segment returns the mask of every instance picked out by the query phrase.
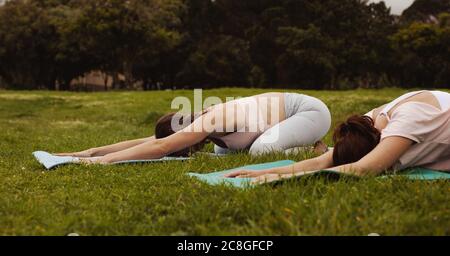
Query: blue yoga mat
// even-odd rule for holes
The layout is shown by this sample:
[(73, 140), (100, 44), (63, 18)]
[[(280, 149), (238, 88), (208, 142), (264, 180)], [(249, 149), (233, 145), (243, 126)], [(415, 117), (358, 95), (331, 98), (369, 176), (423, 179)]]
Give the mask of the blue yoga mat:
[[(446, 172), (438, 171), (425, 168), (422, 168), (418, 167), (416, 168), (410, 169), (399, 173), (398, 175), (402, 175), (407, 177), (408, 179), (417, 180), (435, 180), (446, 179), (450, 179), (450, 173)], [(393, 175), (389, 175), (387, 176), (382, 176), (384, 177), (388, 177)]]
[[(56, 156), (44, 151), (37, 151), (33, 153), (34, 157), (48, 170), (61, 165), (70, 164), (79, 164), (81, 159), (77, 157), (63, 156)], [(163, 157), (165, 158), (146, 160), (133, 160), (123, 161), (112, 163), (115, 164), (122, 164), (143, 163), (151, 163), (169, 161), (182, 161), (189, 160), (189, 157)]]
[(247, 170), (252, 170), (259, 171), (268, 169), (276, 167), (280, 167), (290, 165), (296, 162), (289, 160), (284, 160), (275, 162), (250, 165), (222, 171), (205, 174), (193, 173), (188, 173), (189, 176), (195, 177), (212, 185), (227, 184), (237, 187), (245, 187), (251, 184), (251, 178), (228, 178), (222, 177), (226, 174), (235, 171), (244, 169)]
[[(231, 172), (239, 170), (251, 170), (260, 171), (276, 167), (281, 167), (290, 165), (296, 162), (289, 160), (283, 160), (274, 162), (251, 165), (215, 172), (205, 174), (195, 173), (188, 173), (189, 176), (194, 177), (211, 185), (215, 185), (224, 184), (233, 186), (241, 188), (254, 186), (255, 185), (250, 183), (252, 179), (250, 178), (225, 178), (224, 175)], [(429, 180), (450, 179), (450, 173), (441, 172), (424, 168), (413, 168), (415, 169), (406, 170), (396, 174), (397, 175), (392, 175), (380, 176), (380, 178), (387, 178), (393, 176), (404, 176), (409, 179), (416, 180)], [(321, 170), (307, 175), (321, 175), (319, 174), (345, 175), (338, 172), (327, 170)], [(298, 178), (297, 176), (292, 178)]]

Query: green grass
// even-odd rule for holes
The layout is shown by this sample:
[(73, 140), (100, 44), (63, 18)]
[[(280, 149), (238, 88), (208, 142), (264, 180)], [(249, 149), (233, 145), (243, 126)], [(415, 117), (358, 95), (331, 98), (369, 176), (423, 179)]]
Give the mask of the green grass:
[[(242, 153), (219, 159), (205, 156), (186, 162), (112, 166), (65, 166), (52, 171), (45, 171), (30, 155), (34, 150), (61, 151), (73, 151), (133, 138), (151, 135), (155, 122), (159, 116), (170, 110), (170, 103), (174, 96), (182, 95), (192, 97), (192, 91), (87, 93), (0, 91), (0, 235), (64, 235), (74, 232), (84, 235), (366, 235), (374, 232), (383, 235), (450, 235), (450, 185), (448, 181), (427, 182), (406, 180), (399, 178), (378, 180), (374, 179), (328, 181), (320, 178), (308, 178), (274, 187), (266, 186), (243, 190), (223, 186), (211, 187), (185, 175), (189, 171), (204, 172), (287, 158), (276, 154), (257, 157)], [(334, 91), (308, 91), (304, 93), (319, 97), (328, 104), (333, 115), (333, 126), (351, 113), (363, 113), (406, 92), (399, 89), (380, 90)], [(227, 96), (243, 96), (264, 92), (264, 90), (242, 89), (207, 90), (204, 95)], [(307, 156), (299, 154), (287, 157), (293, 160), (302, 160)], [(331, 144), (330, 132), (324, 140)]]

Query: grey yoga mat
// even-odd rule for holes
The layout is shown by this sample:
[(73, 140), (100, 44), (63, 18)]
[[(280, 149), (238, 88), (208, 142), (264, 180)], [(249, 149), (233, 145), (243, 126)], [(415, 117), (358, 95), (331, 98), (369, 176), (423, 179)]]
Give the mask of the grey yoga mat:
[[(76, 157), (66, 156), (56, 156), (44, 151), (37, 151), (33, 153), (34, 157), (48, 170), (61, 165), (70, 164), (77, 164), (81, 163), (80, 158)], [(152, 163), (156, 162), (175, 161), (183, 161), (191, 159), (190, 157), (165, 157), (158, 159), (141, 160), (137, 160), (119, 161), (112, 164), (122, 164), (143, 163)]]

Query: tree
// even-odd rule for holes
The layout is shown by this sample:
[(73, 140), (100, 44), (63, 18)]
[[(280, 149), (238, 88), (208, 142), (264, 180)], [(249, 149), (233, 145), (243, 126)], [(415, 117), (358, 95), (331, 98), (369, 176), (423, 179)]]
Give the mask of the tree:
[(330, 39), (323, 35), (319, 29), (312, 24), (306, 29), (301, 29), (293, 27), (286, 27), (280, 28), (277, 43), (281, 45), (285, 50), (279, 57), (276, 64), (279, 72), (280, 83), (294, 87), (307, 88), (324, 88), (327, 84), (331, 84), (335, 74), (334, 68), (336, 61), (333, 55), (330, 51)]
[(54, 59), (56, 80), (61, 90), (66, 90), (70, 89), (70, 82), (74, 79), (95, 68), (99, 64), (99, 60), (92, 56), (91, 52), (85, 47), (83, 45), (85, 38), (83, 37), (84, 31), (82, 31), (78, 25), (78, 22), (82, 14), (82, 10), (76, 6), (60, 5), (56, 5), (53, 7), (47, 7), (47, 11), (49, 16), (49, 22), (56, 30), (59, 39), (53, 43)]
[(83, 12), (78, 25), (83, 32), (84, 39), (85, 43), (84, 47), (90, 51), (101, 64), (99, 65), (103, 71), (110, 71), (115, 74), (122, 72), (125, 77), (125, 86), (131, 88), (135, 81), (134, 74), (135, 65), (146, 57), (151, 56), (156, 52), (163, 50), (168, 46), (173, 46), (179, 38), (178, 32), (172, 28), (176, 26), (179, 21), (173, 13), (182, 7), (181, 3), (176, 0), (132, 0), (128, 1), (116, 0), (97, 1), (93, 0), (86, 0), (83, 4)]
[(416, 21), (425, 22), (430, 21), (430, 17), (432, 19), (437, 18), (439, 14), (447, 12), (448, 14), (450, 11), (450, 0), (416, 0), (410, 7), (403, 12), (402, 16), (402, 20), (407, 23), (410, 23)]
[(18, 0), (7, 2), (0, 10), (0, 75), (12, 88), (23, 88), (32, 89), (44, 87), (54, 88), (55, 67), (53, 59), (53, 50), (54, 44), (58, 39), (55, 29), (49, 22), (49, 18), (45, 10), (40, 7), (36, 2)]
[(10, 86), (14, 88), (25, 88), (29, 89), (42, 88), (55, 89), (57, 83), (61, 89), (69, 89), (70, 80), (90, 70), (94, 64), (88, 54), (80, 45), (81, 40), (76, 35), (76, 28), (75, 24), (81, 11), (73, 6), (68, 6), (69, 1), (47, 0), (35, 0), (33, 1), (11, 1), (0, 9), (0, 49), (0, 72)]
[(196, 50), (190, 55), (183, 68), (177, 76), (178, 84), (183, 85), (189, 85), (193, 87), (209, 88), (222, 85), (235, 86), (245, 86), (249, 84), (249, 78), (252, 65), (248, 50), (248, 42), (231, 36), (220, 35), (213, 38), (203, 40), (199, 44)]
[(391, 39), (393, 46), (397, 51), (398, 63), (402, 71), (401, 76), (402, 83), (409, 86), (432, 87), (450, 87), (450, 67), (449, 63), (450, 51), (450, 28), (446, 26), (442, 26), (434, 24), (417, 23), (416, 22), (398, 31)]
[[(414, 17), (412, 21), (398, 22), (398, 18), (392, 15), (384, 3), (370, 3), (366, 0), (188, 0), (15, 0), (0, 6), (0, 77), (9, 87), (22, 88), (51, 88), (70, 89), (72, 79), (92, 71), (101, 71), (114, 77), (114, 88), (136, 89), (141, 83), (145, 90), (152, 89), (233, 86), (324, 88), (338, 89), (364, 87), (378, 87), (391, 84), (399, 86), (439, 86), (448, 85), (449, 69), (449, 28), (450, 20), (448, 12), (450, 0), (418, 0), (408, 9), (400, 20), (404, 21)], [(125, 83), (119, 81), (119, 74), (125, 75)]]

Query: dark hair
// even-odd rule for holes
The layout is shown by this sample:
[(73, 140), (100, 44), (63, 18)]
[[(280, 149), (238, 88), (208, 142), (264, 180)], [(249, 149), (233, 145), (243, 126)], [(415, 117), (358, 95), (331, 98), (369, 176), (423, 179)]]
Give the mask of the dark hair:
[[(179, 116), (175, 113), (170, 113), (163, 116), (156, 122), (155, 131), (155, 139), (159, 139), (167, 137), (175, 133), (172, 127), (172, 119), (177, 116), (180, 126), (187, 119), (189, 120), (185, 124), (191, 124), (195, 120), (196, 116), (195, 114), (185, 115)], [(202, 141), (202, 142), (179, 151), (170, 154), (169, 156), (179, 157), (183, 157), (188, 156), (193, 153), (202, 149), (206, 141)]]
[(350, 117), (344, 122), (338, 125), (334, 132), (333, 139), (334, 144), (333, 157), (333, 162), (335, 166), (356, 162), (373, 150), (379, 144), (381, 133), (374, 127), (374, 123), (373, 119), (367, 116), (361, 116), (355, 115)]

